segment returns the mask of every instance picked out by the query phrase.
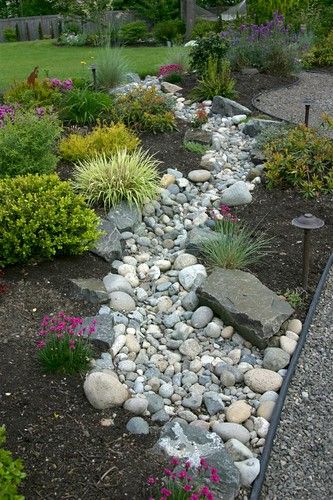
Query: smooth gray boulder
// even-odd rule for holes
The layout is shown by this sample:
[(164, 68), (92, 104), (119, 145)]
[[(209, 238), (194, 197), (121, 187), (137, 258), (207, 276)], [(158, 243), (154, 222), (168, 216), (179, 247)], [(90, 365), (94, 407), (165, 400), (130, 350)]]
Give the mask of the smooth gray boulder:
[(74, 293), (81, 299), (85, 300), (94, 304), (102, 304), (108, 302), (108, 294), (106, 290), (102, 281), (94, 278), (90, 278), (88, 279), (73, 279), (69, 280), (73, 283), (74, 289)]
[(281, 126), (284, 123), (278, 121), (253, 118), (253, 119), (249, 120), (245, 125), (244, 123), (243, 130), (242, 128), (243, 133), (251, 137), (255, 137), (261, 133), (264, 130), (268, 128)]
[(113, 223), (102, 218), (99, 228), (103, 233), (102, 235), (96, 243), (95, 247), (90, 251), (108, 262), (111, 262), (122, 257), (123, 251), (121, 243), (121, 237), (120, 233)]
[(124, 232), (129, 231), (133, 232), (138, 224), (140, 224), (142, 220), (142, 215), (139, 209), (134, 205), (131, 206), (124, 202), (121, 202), (117, 207), (110, 209), (107, 218), (121, 233)]
[(211, 111), (214, 114), (219, 114), (225, 116), (231, 117), (237, 115), (248, 115), (252, 114), (251, 110), (244, 106), (230, 99), (220, 96), (214, 96)]
[(177, 457), (184, 461), (188, 460), (198, 466), (200, 457), (205, 457), (210, 467), (215, 467), (223, 480), (218, 484), (214, 484), (214, 498), (217, 500), (234, 500), (239, 492), (240, 484), (240, 475), (238, 470), (224, 447), (223, 442), (217, 434), (208, 432), (198, 427), (192, 426), (182, 421), (178, 420), (169, 423), (164, 426), (161, 432), (160, 438), (155, 447), (156, 452), (162, 451), (169, 457)]
[(127, 431), (131, 433), (131, 434), (142, 435), (148, 435), (149, 433), (149, 426), (148, 424), (143, 418), (139, 417), (132, 417), (128, 422), (126, 426)]
[(214, 270), (197, 290), (200, 304), (209, 306), (226, 324), (234, 326), (239, 334), (252, 343), (260, 348), (264, 348), (270, 338), (278, 332), (283, 322), (289, 318), (294, 311), (287, 301), (281, 299), (271, 290), (264, 285), (252, 274), (238, 270), (227, 270), (218, 268)]
[(220, 202), (229, 206), (238, 206), (248, 204), (252, 202), (252, 196), (250, 192), (247, 184), (243, 181), (238, 181), (233, 184), (224, 191), (221, 196)]
[(109, 273), (108, 275), (103, 278), (103, 283), (108, 295), (112, 293), (112, 292), (116, 292), (121, 291), (128, 294), (132, 296), (134, 296), (134, 292), (132, 287), (128, 281), (122, 276), (117, 274)]

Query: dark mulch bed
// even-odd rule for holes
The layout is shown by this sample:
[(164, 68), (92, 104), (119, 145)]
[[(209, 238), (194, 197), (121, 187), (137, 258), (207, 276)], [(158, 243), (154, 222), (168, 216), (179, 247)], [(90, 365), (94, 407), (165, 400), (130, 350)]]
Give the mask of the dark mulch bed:
[[(0, 422), (8, 427), (8, 448), (24, 459), (28, 476), (21, 491), (29, 499), (80, 499), (145, 500), (147, 496), (144, 486), (146, 477), (160, 470), (159, 460), (150, 458), (149, 451), (156, 440), (157, 430), (153, 427), (150, 437), (139, 438), (127, 435), (124, 427), (130, 416), (121, 410), (98, 412), (84, 399), (81, 376), (62, 377), (42, 375), (36, 362), (34, 341), (41, 317), (62, 310), (69, 314), (85, 316), (96, 313), (96, 307), (76, 300), (71, 295), (70, 278), (87, 277), (101, 278), (110, 270), (110, 265), (89, 254), (80, 257), (57, 259), (51, 262), (8, 268), (2, 281), (7, 285), (7, 291), (0, 295), (0, 366), (1, 388)], [(265, 230), (269, 236), (274, 236), (273, 254), (252, 269), (259, 278), (273, 290), (283, 292), (288, 288), (293, 289), (301, 284), (302, 250), (302, 233), (291, 226), (290, 219), (304, 212), (311, 212), (325, 220), (325, 227), (314, 235), (314, 255), (310, 278), (309, 300), (332, 248), (333, 232), (332, 197), (322, 197), (317, 200), (305, 200), (291, 192), (255, 190), (253, 204), (236, 211), (242, 220)], [(177, 167), (185, 173), (198, 165), (199, 157), (186, 152), (182, 147), (184, 126), (180, 126), (178, 132), (153, 136), (142, 134), (143, 146), (151, 149), (164, 164), (160, 168)], [(257, 83), (255, 77), (246, 77), (243, 82), (242, 103), (248, 106), (253, 96), (263, 89), (264, 79)], [(70, 177), (70, 167), (62, 164), (59, 169), (63, 177)], [(102, 427), (101, 418), (112, 418), (115, 422), (109, 427)], [(304, 316), (306, 303), (298, 315)]]

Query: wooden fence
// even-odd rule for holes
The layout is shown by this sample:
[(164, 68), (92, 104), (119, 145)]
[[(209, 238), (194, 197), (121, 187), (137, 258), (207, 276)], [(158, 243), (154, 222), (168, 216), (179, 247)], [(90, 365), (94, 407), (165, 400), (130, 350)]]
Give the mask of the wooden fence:
[[(20, 17), (16, 18), (0, 19), (0, 42), (5, 42), (4, 30), (7, 28), (11, 28), (16, 34), (18, 40), (22, 41), (37, 40), (41, 38), (57, 38), (61, 32), (65, 30), (67, 20), (59, 15), (41, 15), (43, 16)], [(112, 25), (118, 25), (133, 20), (134, 18), (133, 14), (129, 12), (115, 11), (111, 11), (106, 14), (106, 22)], [(97, 31), (96, 23), (88, 22), (81, 25), (84, 33), (93, 33)], [(74, 22), (81, 26), (79, 19), (72, 19), (71, 22)]]

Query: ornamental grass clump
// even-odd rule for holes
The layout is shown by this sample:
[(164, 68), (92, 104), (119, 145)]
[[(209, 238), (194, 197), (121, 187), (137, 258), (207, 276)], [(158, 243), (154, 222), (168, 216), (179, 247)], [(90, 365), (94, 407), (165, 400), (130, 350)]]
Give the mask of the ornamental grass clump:
[(83, 326), (83, 318), (67, 316), (62, 312), (53, 317), (45, 316), (42, 321), (40, 331), (38, 332), (39, 340), (37, 341), (38, 355), (38, 359), (44, 372), (51, 373), (59, 372), (64, 373), (79, 373), (87, 370), (89, 366), (89, 362), (92, 356), (92, 350), (87, 339), (83, 338), (84, 335), (89, 339), (90, 335), (95, 332), (95, 319), (89, 326)]
[(212, 211), (211, 215), (215, 223), (215, 235), (201, 241), (201, 254), (208, 260), (208, 264), (212, 267), (220, 267), (226, 269), (243, 269), (258, 262), (262, 258), (269, 252), (271, 240), (263, 234), (257, 234), (252, 230), (241, 226), (237, 217), (231, 213), (229, 207), (221, 204), (220, 211)]
[(227, 59), (219, 60), (210, 56), (205, 70), (197, 85), (192, 91), (190, 95), (193, 100), (198, 101), (209, 100), (214, 98), (214, 96), (222, 96), (231, 99), (235, 98), (237, 94), (235, 90), (235, 81), (232, 77), (230, 63)]
[(99, 50), (95, 61), (96, 69), (97, 84), (100, 89), (105, 90), (111, 89), (125, 82), (126, 80), (126, 75), (129, 71), (129, 66), (125, 58), (121, 49), (107, 47)]
[(147, 478), (147, 484), (152, 488), (152, 493), (148, 500), (213, 500), (222, 496), (218, 486), (222, 483), (222, 479), (217, 468), (211, 467), (205, 458), (201, 457), (198, 464), (193, 463), (189, 460), (182, 463), (177, 457), (173, 457), (170, 462), (170, 467), (164, 469), (163, 474), (164, 478), (152, 477)]
[(90, 205), (102, 205), (107, 209), (118, 205), (122, 200), (139, 207), (143, 205), (145, 201), (153, 199), (157, 196), (159, 185), (159, 176), (157, 168), (160, 162), (147, 152), (140, 149), (130, 152), (125, 149), (115, 152), (110, 158), (103, 154), (87, 160), (80, 161), (75, 165), (74, 176), (74, 185), (76, 190), (81, 193)]

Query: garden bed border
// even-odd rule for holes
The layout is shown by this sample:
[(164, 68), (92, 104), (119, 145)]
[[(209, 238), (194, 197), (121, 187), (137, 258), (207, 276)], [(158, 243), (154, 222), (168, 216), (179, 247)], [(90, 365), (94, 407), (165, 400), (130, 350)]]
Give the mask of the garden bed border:
[(281, 387), (267, 435), (263, 452), (260, 458), (260, 472), (253, 484), (249, 500), (259, 500), (265, 476), (266, 470), (268, 465), (273, 444), (277, 429), (280, 422), (282, 412), (290, 383), (292, 379), (300, 357), (301, 353), (306, 341), (309, 328), (310, 327), (322, 292), (327, 280), (329, 272), (333, 264), (333, 252), (327, 262), (318, 284), (305, 319), (300, 337), (283, 381), (282, 387)]

